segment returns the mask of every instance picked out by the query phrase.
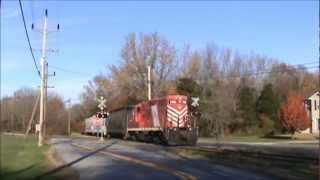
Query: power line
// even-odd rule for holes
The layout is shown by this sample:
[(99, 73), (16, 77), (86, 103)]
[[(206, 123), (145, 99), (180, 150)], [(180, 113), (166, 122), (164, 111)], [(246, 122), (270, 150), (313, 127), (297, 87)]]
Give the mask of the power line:
[(38, 75), (41, 79), (40, 72), (40, 71), (37, 65), (34, 54), (32, 48), (28, 32), (26, 25), (24, 14), (22, 6), (21, 0), (19, 0), (20, 9), (21, 13), (24, 26), (25, 32), (27, 39), (29, 47), (29, 49), (31, 53), (34, 64), (34, 68), (35, 66), (37, 73), (38, 71)]
[[(230, 79), (234, 78), (238, 78), (250, 76), (256, 76), (266, 74), (274, 73), (287, 72), (289, 70), (302, 70), (318, 68), (318, 66), (314, 66), (306, 67), (302, 65), (311, 64), (316, 64), (313, 62), (311, 63), (306, 63), (302, 64), (292, 65), (292, 67), (286, 67), (289, 69), (283, 70), (271, 70), (274, 68), (270, 68), (272, 69), (270, 70), (259, 71), (253, 72), (252, 71), (248, 73), (240, 75), (228, 76), (224, 76), (221, 78), (227, 78), (225, 79), (232, 78)], [(293, 67), (295, 66), (297, 66), (299, 67)], [(298, 66), (302, 66), (303, 67), (300, 67)]]
[[(263, 70), (259, 72), (260, 71), (253, 71), (255, 70), (244, 72), (247, 74), (251, 74), (256, 75), (257, 73), (261, 74), (260, 73), (264, 74), (262, 73), (267, 73), (269, 71), (276, 72), (272, 69), (275, 68), (277, 68), (277, 66), (280, 66), (284, 64), (285, 63), (279, 63), (281, 64), (274, 65), (271, 68)], [(293, 65), (288, 64), (288, 65), (292, 66), (287, 68), (298, 68), (302, 69), (306, 67), (305, 65), (313, 65), (319, 63), (315, 61), (311, 62), (304, 63)]]
[[(318, 68), (318, 66), (313, 66), (307, 67), (303, 65), (312, 65), (317, 63), (319, 62), (309, 62), (307, 63), (298, 64), (294, 65), (289, 65), (292, 67), (286, 67), (289, 69), (285, 70), (271, 70), (278, 67), (273, 67), (273, 68), (261, 71), (250, 71), (245, 74), (240, 75), (228, 76), (224, 76), (221, 78), (238, 78), (242, 77), (260, 75), (273, 73), (284, 72), (290, 70), (302, 70)], [(92, 74), (86, 72), (82, 72), (76, 71), (71, 70), (55, 66), (49, 65), (50, 68), (65, 72), (70, 73), (82, 75), (87, 76), (92, 76)], [(280, 66), (281, 64), (277, 65)]]
[(89, 73), (76, 71), (70, 70), (63, 68), (55, 66), (49, 65), (50, 68), (58, 70), (69, 73), (77, 74), (87, 76), (91, 76), (93, 75)]

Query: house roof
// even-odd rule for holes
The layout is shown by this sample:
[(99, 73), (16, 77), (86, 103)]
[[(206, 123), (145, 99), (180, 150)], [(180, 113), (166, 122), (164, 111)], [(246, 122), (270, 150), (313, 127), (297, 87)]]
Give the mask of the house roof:
[(314, 96), (319, 96), (319, 91), (316, 92), (307, 98), (305, 99), (309, 99), (313, 97)]

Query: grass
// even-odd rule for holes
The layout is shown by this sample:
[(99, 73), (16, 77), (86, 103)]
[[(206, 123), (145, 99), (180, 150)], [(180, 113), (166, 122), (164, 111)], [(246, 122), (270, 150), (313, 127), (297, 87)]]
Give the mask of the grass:
[[(28, 137), (8, 135), (1, 135), (1, 165), (0, 178), (1, 180), (22, 179), (32, 179), (55, 168), (55, 164), (48, 159), (48, 154), (49, 146), (45, 145), (38, 149), (36, 137)], [(42, 178), (47, 180), (62, 179), (67, 179), (67, 177), (72, 177), (70, 173), (66, 173), (66, 170), (49, 176)]]
[(222, 151), (214, 152), (207, 152), (199, 150), (183, 149), (184, 148), (179, 149), (179, 148), (174, 151), (178, 154), (188, 158), (203, 158), (208, 160), (214, 164), (220, 164), (235, 168), (244, 169), (262, 174), (265, 174), (273, 177), (276, 179), (316, 179), (318, 170), (316, 164), (309, 164), (303, 161), (298, 160), (294, 162), (278, 161), (256, 157), (251, 157), (245, 156), (239, 153), (227, 153)]

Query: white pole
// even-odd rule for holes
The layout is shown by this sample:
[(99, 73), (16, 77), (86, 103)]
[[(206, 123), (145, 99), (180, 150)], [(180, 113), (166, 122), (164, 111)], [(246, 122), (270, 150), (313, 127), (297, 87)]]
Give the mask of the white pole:
[(68, 104), (69, 105), (68, 112), (68, 135), (71, 136), (71, 99), (69, 99)]
[(44, 103), (43, 107), (44, 106), (43, 110), (44, 114), (42, 129), (43, 140), (44, 139), (46, 139), (46, 130), (47, 126), (46, 128), (47, 120), (47, 96), (48, 80), (48, 63), (46, 62), (45, 66), (44, 75), (45, 79), (44, 80)]
[(148, 99), (150, 102), (151, 98), (151, 67), (152, 66), (148, 65)]
[(43, 144), (43, 130), (44, 112), (44, 104), (45, 96), (44, 98), (45, 92), (44, 91), (45, 81), (46, 76), (45, 71), (46, 61), (47, 43), (47, 39), (48, 29), (47, 25), (48, 17), (47, 10), (45, 10), (45, 15), (43, 29), (43, 35), (42, 50), (42, 54), (40, 62), (41, 66), (41, 82), (40, 101), (40, 125), (39, 123), (40, 128), (39, 133), (38, 145), (40, 148)]

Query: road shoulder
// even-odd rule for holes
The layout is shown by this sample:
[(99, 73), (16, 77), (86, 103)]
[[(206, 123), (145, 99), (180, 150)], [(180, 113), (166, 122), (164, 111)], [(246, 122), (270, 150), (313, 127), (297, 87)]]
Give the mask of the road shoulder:
[[(52, 175), (53, 176), (58, 177), (56, 178), (61, 178), (71, 180), (78, 180), (79, 178), (79, 173), (73, 168), (74, 167), (66, 166)], [(53, 170), (56, 169), (58, 169), (66, 164), (59, 156), (54, 145), (50, 145), (49, 152), (48, 150), (47, 157), (49, 161), (53, 166), (54, 167)]]

